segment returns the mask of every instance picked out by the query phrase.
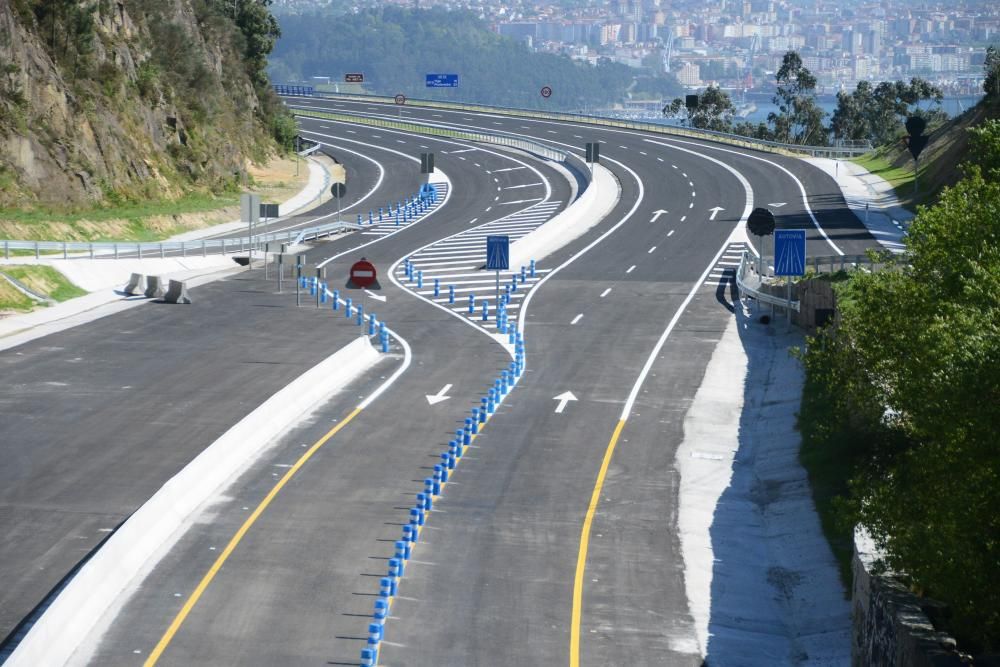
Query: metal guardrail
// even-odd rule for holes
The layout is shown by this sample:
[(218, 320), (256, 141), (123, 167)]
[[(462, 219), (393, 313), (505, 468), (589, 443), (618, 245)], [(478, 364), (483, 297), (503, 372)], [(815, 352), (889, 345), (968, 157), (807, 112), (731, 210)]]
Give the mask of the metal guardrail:
[(129, 242), (78, 242), (1, 240), (4, 258), (8, 260), (12, 251), (33, 253), (37, 260), (43, 253), (49, 256), (61, 254), (64, 259), (84, 258), (97, 259), (117, 259), (123, 255), (144, 258), (179, 254), (183, 257), (191, 255), (242, 253), (250, 249), (259, 250), (267, 242), (284, 241), (289, 243), (313, 240), (348, 231), (355, 231), (360, 228), (355, 224), (340, 221), (301, 230), (288, 230), (284, 232), (255, 234), (251, 241), (246, 237), (236, 238), (208, 239), (197, 241), (172, 241), (135, 243)]
[[(651, 123), (564, 112), (550, 112), (538, 110), (443, 102), (433, 100), (407, 99), (406, 105), (423, 107), (482, 112), (499, 112), (510, 116), (571, 122), (707, 140), (771, 152), (818, 157), (854, 157), (868, 152), (873, 149), (870, 144), (859, 146), (808, 146), (763, 140), (727, 133)], [(340, 99), (351, 101), (393, 104), (393, 98), (380, 96), (322, 92), (316, 91), (310, 96), (328, 99)]]
[[(744, 250), (741, 260), (736, 272), (736, 283), (740, 296), (749, 296), (761, 302), (798, 312), (800, 308), (799, 302), (769, 294), (758, 289), (763, 283), (762, 277), (757, 272), (755, 264), (756, 257), (751, 254), (749, 250)], [(748, 278), (755, 283), (748, 282)]]
[(299, 116), (349, 122), (362, 125), (406, 132), (415, 132), (428, 135), (445, 137), (511, 147), (527, 151), (548, 159), (560, 162), (567, 160), (567, 153), (552, 148), (541, 143), (506, 134), (473, 132), (443, 125), (422, 123), (410, 121), (395, 121), (367, 116), (358, 116), (348, 113), (339, 113), (296, 108), (292, 110)]

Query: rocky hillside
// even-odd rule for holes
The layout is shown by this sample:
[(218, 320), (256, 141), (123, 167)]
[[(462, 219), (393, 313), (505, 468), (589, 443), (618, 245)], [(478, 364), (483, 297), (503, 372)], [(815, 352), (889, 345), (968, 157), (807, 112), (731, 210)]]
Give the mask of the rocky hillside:
[(276, 149), (272, 134), (287, 135), (290, 126), (270, 88), (263, 68), (279, 31), (267, 8), (268, 0), (4, 0), (0, 2), (0, 208), (78, 209), (149, 199), (170, 199), (192, 191), (217, 192), (238, 186), (247, 158), (261, 158)]

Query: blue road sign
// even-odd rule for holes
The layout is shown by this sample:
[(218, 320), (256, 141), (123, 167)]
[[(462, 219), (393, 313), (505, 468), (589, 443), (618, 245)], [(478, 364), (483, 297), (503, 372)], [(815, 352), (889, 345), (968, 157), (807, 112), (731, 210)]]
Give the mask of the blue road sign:
[(509, 236), (503, 235), (497, 235), (495, 236), (487, 236), (487, 257), (486, 270), (509, 270)]
[(775, 229), (774, 235), (775, 276), (800, 276), (805, 273), (806, 241), (806, 235), (805, 230), (786, 229)]
[(436, 88), (447, 87), (458, 87), (458, 74), (426, 74), (426, 87), (432, 87)]

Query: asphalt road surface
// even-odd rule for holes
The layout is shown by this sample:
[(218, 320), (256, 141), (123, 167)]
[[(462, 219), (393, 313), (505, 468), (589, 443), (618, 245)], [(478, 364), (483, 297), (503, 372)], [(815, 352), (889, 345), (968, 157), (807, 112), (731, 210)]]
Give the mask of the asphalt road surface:
[[(728, 248), (729, 234), (753, 205), (773, 208), (780, 226), (807, 228), (809, 254), (857, 253), (876, 244), (847, 209), (831, 179), (797, 160), (707, 143), (539, 120), (407, 107), (408, 118), (531, 136), (559, 148), (581, 151), (585, 141), (602, 141), (602, 160), (621, 184), (622, 200), (600, 225), (545, 260), (513, 300), (527, 345), (526, 373), (463, 459), (432, 512), (395, 597), (379, 660), (384, 665), (696, 664), (676, 530), (677, 478), (672, 464), (684, 416), (734, 305), (725, 267), (739, 248)], [(407, 343), (413, 356), (406, 372), (376, 401), (360, 412), (316, 453), (253, 525), (199, 597), (191, 595), (226, 544), (283, 470), (405, 359), (399, 347), (351, 390), (339, 395), (242, 476), (234, 492), (184, 535), (80, 656), (98, 665), (141, 665), (156, 648), (159, 664), (359, 664), (379, 585), (418, 491), (454, 433), (512, 358), (477, 317), (470, 317), (405, 278), (399, 260), (410, 256), (431, 275), (453, 275), (447, 258), (464, 267), (468, 248), (478, 247), (478, 228), (522, 230), (568, 205), (571, 193), (563, 174), (521, 153), (331, 121), (301, 119), (304, 136), (388, 162), (394, 154), (404, 170), (420, 151), (433, 150), (450, 181), (448, 202), (425, 220), (388, 235), (349, 235), (312, 249), (309, 260), (327, 261), (336, 276), (363, 253), (380, 267), (386, 302), (368, 303)], [(266, 382), (236, 361), (264, 357), (307, 366), (321, 356), (313, 333), (349, 327), (269, 293), (255, 272), (202, 289), (212, 304), (211, 320), (178, 330), (175, 312), (155, 305), (38, 341), (28, 365), (24, 346), (0, 354), (0, 362), (23, 372), (23, 385), (45, 378), (44, 409), (10, 396), (25, 420), (0, 435), (9, 459), (20, 451), (20, 495), (2, 505), (21, 512), (60, 496), (51, 514), (96, 495), (93, 526), (112, 527), (212, 437), (302, 369), (274, 365)], [(123, 340), (139, 347), (131, 357), (148, 384), (143, 392), (73, 392), (57, 386), (92, 349), (106, 348), (91, 365), (106, 370), (108, 387), (139, 382), (127, 364), (109, 362)], [(60, 571), (35, 588), (47, 591), (96, 541), (71, 552), (74, 530), (64, 525), (50, 548), (62, 554)], [(385, 105), (312, 99), (308, 106), (395, 118), (400, 111)], [(178, 383), (174, 419), (153, 419), (164, 376)], [(95, 478), (129, 488), (111, 502), (93, 487)], [(178, 422), (202, 420), (201, 431), (175, 438)], [(234, 298), (240, 279), (260, 287), (254, 297)], [(59, 467), (53, 462), (74, 451), (86, 465)], [(194, 600), (175, 632), (165, 634), (185, 603)], [(8, 524), (26, 530), (34, 518), (25, 515)], [(147, 318), (158, 320), (125, 326), (123, 317)], [(555, 398), (569, 391), (577, 398), (561, 406)], [(252, 310), (258, 300), (278, 307)], [(431, 405), (426, 395), (451, 397)], [(210, 397), (191, 394), (210, 386)], [(165, 436), (186, 444), (164, 445)]]

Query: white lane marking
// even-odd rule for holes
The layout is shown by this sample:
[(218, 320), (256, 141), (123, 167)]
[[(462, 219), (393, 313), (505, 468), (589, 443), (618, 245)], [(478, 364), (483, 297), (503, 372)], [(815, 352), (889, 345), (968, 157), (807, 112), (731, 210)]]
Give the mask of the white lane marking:
[(547, 130), (548, 133), (554, 134), (558, 134), (558, 132), (554, 130)]
[(496, 197), (495, 195), (494, 201), (498, 201), (500, 197), (498, 194)]
[(513, 171), (528, 168), (524, 166), (518, 166), (516, 167), (512, 167), (494, 170), (494, 173), (497, 173)]
[(647, 254), (651, 254), (656, 250), (656, 246), (652, 246), (647, 252)]
[(468, 224), (473, 224), (478, 220), (478, 216), (477, 218), (473, 218)]
[(686, 220), (686, 214), (685, 216), (681, 216), (680, 221), (683, 222)]
[(572, 321), (571, 320), (571, 325), (575, 325), (576, 324), (582, 319), (583, 315), (582, 313), (577, 315), (576, 315)]
[(578, 135), (574, 134), (573, 137), (578, 139), (582, 139), (583, 137), (580, 135)]
[(532, 198), (534, 199), (517, 200), (506, 202), (502, 202), (501, 205), (510, 205), (528, 203), (542, 201), (544, 198)]
[(607, 296), (612, 290), (612, 288), (608, 287), (610, 288), (606, 288), (600, 295), (600, 298), (603, 298)]
[(725, 210), (723, 207), (717, 206), (710, 209), (711, 213), (710, 220), (715, 220), (718, 213)]
[(673, 235), (675, 230), (670, 230), (667, 235), (667, 237), (669, 237)]
[(634, 271), (636, 267), (636, 265), (633, 265), (629, 267), (626, 272), (628, 274)]
[(378, 295), (368, 290), (364, 290), (365, 294), (370, 297), (380, 302), (387, 302), (387, 297)]
[(647, 152), (643, 151), (640, 151), (640, 155), (644, 155), (643, 156), (647, 155)]
[(688, 176), (685, 172), (682, 172), (682, 176), (685, 178), (689, 177)]
[(449, 399), (452, 397), (446, 395), (448, 391), (452, 388), (453, 384), (445, 384), (436, 394), (430, 395), (424, 395), (430, 405), (434, 405)]
[(428, 149), (428, 146), (424, 145), (420, 145), (420, 148), (424, 149)]
[(567, 391), (553, 398), (553, 400), (560, 401), (554, 411), (556, 413), (562, 413), (564, 410), (568, 402), (578, 400), (571, 391)]
[(357, 133), (353, 130), (346, 130), (346, 132), (351, 134), (355, 134)]
[(696, 192), (694, 191), (692, 191), (691, 195), (692, 197), (696, 197)]
[(396, 142), (400, 144), (406, 144), (406, 141), (397, 139)]
[(693, 208), (694, 204), (692, 201), (689, 205), (689, 209)]
[(673, 164), (671, 165), (673, 169), (678, 169), (677, 165)]
[(691, 187), (694, 187), (694, 185), (692, 181), (688, 181), (688, 185)]
[(451, 155), (469, 152), (474, 151), (479, 149), (475, 148), (465, 148), (467, 149), (454, 150), (450, 151)]
[(619, 148), (627, 150), (628, 148), (627, 146), (623, 145), (619, 145)]
[(656, 222), (661, 215), (668, 213), (668, 211), (661, 209), (660, 209), (653, 212), (653, 216), (650, 220), (651, 223)]
[(664, 162), (664, 159), (661, 157), (657, 157), (657, 160), (660, 162)]
[(522, 124), (521, 129), (532, 129), (528, 126), (525, 126), (523, 125)]
[[(479, 167), (481, 168), (481, 164), (477, 162), (474, 162), (474, 166)], [(489, 173), (488, 171), (487, 173)]]
[(492, 206), (490, 206), (485, 209), (485, 212), (488, 212), (492, 210)]
[(545, 185), (539, 182), (537, 183), (531, 183), (511, 186), (507, 186), (504, 190), (520, 189), (524, 188), (540, 186)]
[[(844, 253), (829, 237), (816, 218), (809, 204), (807, 192), (801, 180), (785, 167), (772, 161), (758, 156), (740, 153), (734, 150), (718, 148), (713, 146), (706, 146), (704, 147), (760, 161), (770, 165), (780, 170), (790, 177), (797, 185), (800, 192), (803, 205), (810, 217), (815, 227), (823, 238), (838, 255), (844, 255)], [(707, 159), (712, 159), (688, 149), (681, 149), (687, 152), (704, 157)], [(670, 147), (672, 145), (650, 140), (646, 140), (656, 144)], [(690, 145), (694, 142), (682, 141), (677, 142)]]

